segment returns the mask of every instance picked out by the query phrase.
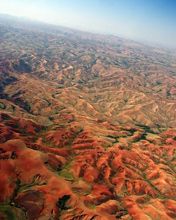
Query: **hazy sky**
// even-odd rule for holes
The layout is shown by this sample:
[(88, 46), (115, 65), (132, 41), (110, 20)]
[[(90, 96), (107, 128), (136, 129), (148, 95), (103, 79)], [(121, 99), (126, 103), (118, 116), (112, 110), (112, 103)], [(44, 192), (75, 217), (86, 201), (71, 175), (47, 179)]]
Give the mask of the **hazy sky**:
[(131, 39), (157, 43), (176, 48), (176, 0), (0, 0), (0, 13), (4, 13), (13, 15), (22, 16), (51, 23), (84, 30), (101, 33), (108, 33), (117, 35)]

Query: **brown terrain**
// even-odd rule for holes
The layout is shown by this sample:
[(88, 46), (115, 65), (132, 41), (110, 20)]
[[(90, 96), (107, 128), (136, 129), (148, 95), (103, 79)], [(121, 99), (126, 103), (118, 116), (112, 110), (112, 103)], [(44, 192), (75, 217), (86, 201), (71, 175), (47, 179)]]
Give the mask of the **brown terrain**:
[(142, 45), (142, 44), (112, 36), (92, 34), (54, 26), (26, 21), (22, 22), (10, 17), (0, 16), (0, 220), (113, 220), (117, 219), (126, 220), (169, 220), (176, 219), (176, 56), (173, 51)]

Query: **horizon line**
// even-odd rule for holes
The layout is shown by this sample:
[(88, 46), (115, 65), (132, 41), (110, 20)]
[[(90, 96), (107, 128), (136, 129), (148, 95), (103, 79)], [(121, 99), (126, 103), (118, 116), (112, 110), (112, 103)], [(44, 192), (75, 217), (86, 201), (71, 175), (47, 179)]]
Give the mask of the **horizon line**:
[[(163, 49), (168, 50), (172, 52), (176, 49), (176, 47), (172, 47), (167, 45), (165, 45), (161, 43), (154, 42), (142, 40), (129, 38), (129, 37), (119, 34), (103, 32), (99, 31), (88, 30), (80, 28), (68, 26), (66, 25), (59, 24), (47, 22), (39, 19), (35, 19), (25, 16), (19, 16), (12, 14), (4, 13), (0, 13), (0, 15), (10, 17), (16, 19), (25, 19), (26, 23), (27, 22), (29, 21), (33, 23), (37, 23), (51, 26), (63, 28), (68, 29), (74, 31), (86, 33), (92, 34), (93, 35), (108, 36), (120, 38), (120, 39), (130, 41), (134, 43), (137, 43), (147, 47), (150, 47), (159, 49)], [(19, 22), (25, 22), (21, 20), (20, 20)]]

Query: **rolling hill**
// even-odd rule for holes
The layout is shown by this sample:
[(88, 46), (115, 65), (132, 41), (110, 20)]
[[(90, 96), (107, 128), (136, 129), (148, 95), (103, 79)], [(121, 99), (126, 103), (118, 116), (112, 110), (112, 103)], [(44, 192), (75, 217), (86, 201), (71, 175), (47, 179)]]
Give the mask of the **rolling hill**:
[(176, 219), (176, 94), (176, 55), (168, 49), (147, 46), (143, 44), (113, 36), (94, 34), (45, 24), (26, 21), (22, 22), (15, 18), (0, 15), (0, 22), (0, 219), (4, 220), (9, 219), (50, 220), (54, 219), (73, 220), (109, 220), (114, 219), (133, 220), (167, 220)]

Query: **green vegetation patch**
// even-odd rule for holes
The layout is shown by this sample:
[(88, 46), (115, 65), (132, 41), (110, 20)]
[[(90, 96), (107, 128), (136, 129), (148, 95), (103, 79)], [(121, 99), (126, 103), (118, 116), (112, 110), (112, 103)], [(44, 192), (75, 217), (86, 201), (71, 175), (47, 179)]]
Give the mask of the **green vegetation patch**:
[(65, 169), (64, 169), (59, 172), (59, 176), (60, 176), (69, 181), (75, 180), (74, 179), (74, 175), (73, 177), (72, 173)]
[(89, 204), (86, 204), (89, 209), (96, 209), (96, 205), (92, 203), (87, 203)]
[(72, 181), (75, 179), (73, 175), (69, 170), (71, 166), (71, 162), (69, 162), (69, 163), (65, 165), (61, 171), (59, 171), (58, 175), (64, 178), (65, 180)]
[(6, 217), (7, 220), (24, 220), (26, 219), (25, 215), (21, 209), (8, 205), (0, 205), (0, 212), (3, 213), (4, 217)]
[(157, 139), (161, 137), (160, 136), (156, 134), (150, 133), (148, 133), (146, 137), (147, 138)]
[(0, 109), (5, 109), (6, 108), (5, 104), (0, 102)]

